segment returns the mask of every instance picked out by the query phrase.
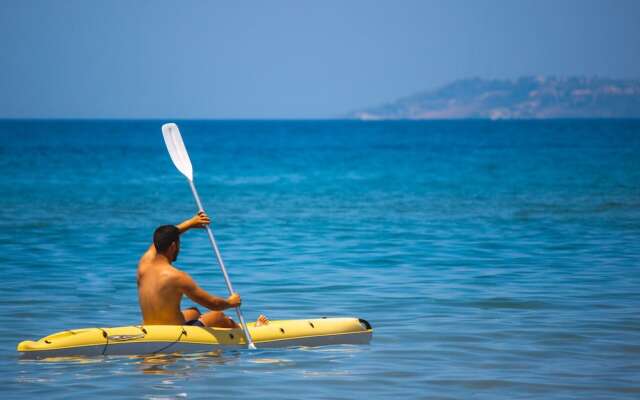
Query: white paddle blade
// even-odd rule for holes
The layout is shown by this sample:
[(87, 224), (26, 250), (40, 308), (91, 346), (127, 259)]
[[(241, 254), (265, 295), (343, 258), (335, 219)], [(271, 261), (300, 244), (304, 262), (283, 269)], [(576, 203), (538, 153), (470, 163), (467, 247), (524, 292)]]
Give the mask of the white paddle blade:
[(193, 174), (192, 165), (177, 125), (174, 123), (167, 123), (162, 126), (163, 137), (172, 161), (176, 167), (188, 180), (193, 181)]

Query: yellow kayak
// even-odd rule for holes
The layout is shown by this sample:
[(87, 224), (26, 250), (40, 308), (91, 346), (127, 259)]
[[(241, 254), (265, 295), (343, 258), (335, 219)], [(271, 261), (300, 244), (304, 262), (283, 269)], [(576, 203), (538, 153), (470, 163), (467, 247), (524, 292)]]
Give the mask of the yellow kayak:
[[(64, 331), (47, 336), (36, 341), (22, 341), (16, 348), (23, 356), (34, 358), (70, 356), (121, 355), (134, 355), (207, 352), (224, 348), (241, 348), (246, 347), (245, 335), (241, 329), (215, 328), (192, 326), (160, 325), (140, 325), (108, 328), (87, 328)], [(355, 318), (319, 318), (310, 319), (271, 321), (269, 324), (257, 327), (252, 323), (248, 324), (250, 335), (258, 348), (267, 348), (301, 346), (316, 346), (340, 344), (366, 344), (371, 340), (373, 329), (366, 320)]]

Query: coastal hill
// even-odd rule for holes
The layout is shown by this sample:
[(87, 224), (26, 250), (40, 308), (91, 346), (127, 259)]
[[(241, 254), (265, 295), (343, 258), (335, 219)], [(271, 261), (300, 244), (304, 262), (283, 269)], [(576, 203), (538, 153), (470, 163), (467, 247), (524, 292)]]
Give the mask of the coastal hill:
[(547, 77), (523, 77), (516, 80), (490, 80), (478, 78), (459, 80), (434, 90), (421, 92), (384, 105), (352, 112), (346, 117), (365, 120), (378, 119), (450, 119), (467, 118), (490, 119), (534, 119), (557, 118), (640, 118), (640, 80), (622, 80), (599, 78), (571, 77), (567, 78)]

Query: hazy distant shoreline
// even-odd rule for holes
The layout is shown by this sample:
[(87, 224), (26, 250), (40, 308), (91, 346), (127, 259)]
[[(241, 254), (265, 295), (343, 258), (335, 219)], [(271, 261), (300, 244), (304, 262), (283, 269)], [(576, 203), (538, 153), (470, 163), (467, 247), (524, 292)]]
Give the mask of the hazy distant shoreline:
[(458, 80), (436, 89), (421, 92), (378, 106), (366, 108), (349, 113), (345, 117), (363, 120), (377, 120), (488, 119), (495, 120), (516, 119), (520, 120), (561, 119), (633, 119), (640, 118), (640, 80), (629, 80), (602, 78), (572, 77), (562, 78), (537, 76), (539, 77), (524, 77), (514, 80), (482, 79), (478, 78)]

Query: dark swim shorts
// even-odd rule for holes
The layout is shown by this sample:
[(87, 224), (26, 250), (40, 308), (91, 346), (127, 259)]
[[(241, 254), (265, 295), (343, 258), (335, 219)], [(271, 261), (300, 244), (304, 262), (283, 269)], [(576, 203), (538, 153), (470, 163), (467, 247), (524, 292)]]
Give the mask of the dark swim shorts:
[(205, 325), (198, 319), (194, 319), (192, 320), (186, 321), (184, 325), (194, 326), (205, 327)]

